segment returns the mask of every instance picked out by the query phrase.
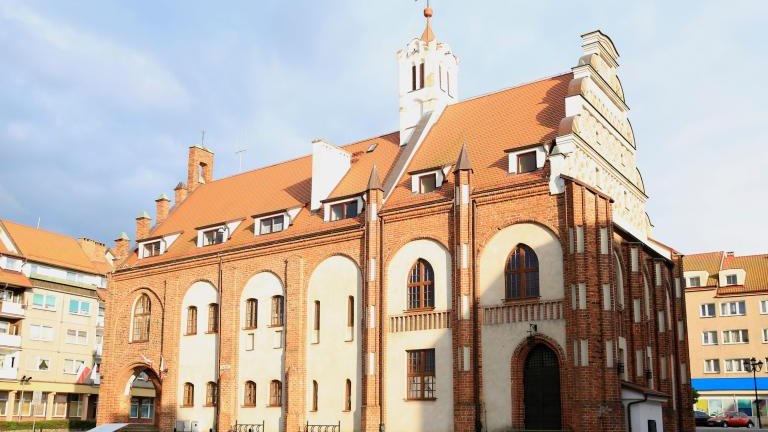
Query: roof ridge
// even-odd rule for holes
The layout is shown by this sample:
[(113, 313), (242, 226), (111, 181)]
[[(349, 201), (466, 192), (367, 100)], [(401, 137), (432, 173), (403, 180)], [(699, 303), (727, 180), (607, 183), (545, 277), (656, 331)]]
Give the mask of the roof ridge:
[(558, 78), (573, 73), (570, 71), (560, 73), (525, 82), (507, 87), (497, 90), (477, 95), (464, 99), (458, 101), (451, 105), (456, 105), (490, 96), (507, 91), (517, 89), (544, 81), (550, 80), (554, 78)]

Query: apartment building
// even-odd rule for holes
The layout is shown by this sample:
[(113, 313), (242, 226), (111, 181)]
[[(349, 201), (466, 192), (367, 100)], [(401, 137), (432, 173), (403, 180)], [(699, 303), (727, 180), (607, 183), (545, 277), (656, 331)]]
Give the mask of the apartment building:
[(691, 363), (692, 385), (701, 394), (696, 408), (711, 414), (716, 414), (729, 411), (741, 411), (751, 416), (756, 414), (754, 405), (755, 395), (755, 382), (752, 372), (747, 369), (745, 361), (753, 357), (763, 362), (762, 370), (757, 373), (757, 386), (760, 403), (760, 412), (765, 426), (766, 420), (765, 401), (768, 397), (768, 305), (768, 255), (737, 256), (732, 252), (712, 252), (684, 256), (685, 297), (688, 314), (689, 348)]
[(100, 296), (106, 288), (112, 259), (104, 244), (86, 238), (76, 239), (6, 220), (0, 220), (0, 363), (0, 418), (6, 421), (61, 418), (95, 419), (100, 379), (99, 370), (101, 361), (104, 321), (104, 305)]
[[(329, 430), (354, 431), (456, 431), (534, 429), (586, 431), (691, 430), (690, 389), (680, 258), (673, 249), (654, 240), (644, 206), (647, 198), (635, 158), (637, 150), (618, 73), (618, 53), (611, 39), (598, 30), (583, 34), (572, 71), (460, 101), (458, 57), (448, 44), (438, 40), (431, 26), (432, 9), (425, 9), (425, 30), (397, 53), (399, 107), (399, 130), (340, 146), (319, 139), (309, 144), (310, 155), (226, 178), (213, 179), (214, 152), (200, 145), (189, 147), (186, 181), (176, 186), (174, 207), (163, 193), (156, 200), (155, 224), (145, 211), (136, 218), (136, 244), (121, 235), (113, 249), (120, 260), (110, 284), (99, 422), (148, 422), (163, 430), (227, 431), (234, 425), (264, 425), (266, 431)], [(156, 397), (138, 397), (134, 384), (146, 376)]]

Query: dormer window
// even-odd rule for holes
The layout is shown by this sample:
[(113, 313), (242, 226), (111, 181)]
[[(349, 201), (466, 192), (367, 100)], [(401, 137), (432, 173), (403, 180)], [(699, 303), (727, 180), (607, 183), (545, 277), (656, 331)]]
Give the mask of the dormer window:
[(358, 203), (357, 200), (354, 200), (330, 205), (330, 220), (335, 221), (348, 218), (352, 218), (356, 217), (359, 213)]
[(512, 174), (525, 173), (532, 172), (537, 170), (543, 168), (546, 158), (546, 150), (544, 145), (536, 144), (537, 145), (528, 146), (521, 148), (505, 150), (508, 154), (508, 172)]
[(202, 246), (206, 246), (218, 244), (223, 243), (225, 240), (226, 227), (219, 227), (213, 229), (207, 230), (202, 232)]
[(531, 151), (517, 155), (517, 173), (525, 173), (534, 171), (537, 169), (536, 160), (536, 151)]
[(726, 285), (737, 285), (737, 275), (733, 274), (726, 276)]
[(281, 214), (277, 216), (261, 218), (259, 225), (259, 234), (262, 235), (282, 231), (285, 229), (285, 216)]
[(143, 244), (143, 258), (152, 257), (157, 256), (161, 254), (161, 240), (149, 242)]
[(698, 276), (694, 277), (689, 278), (688, 288), (689, 287), (693, 288), (697, 287), (700, 287), (701, 285), (701, 278)]
[(437, 187), (437, 174), (435, 173), (423, 175), (419, 177), (419, 193), (428, 193), (434, 191)]

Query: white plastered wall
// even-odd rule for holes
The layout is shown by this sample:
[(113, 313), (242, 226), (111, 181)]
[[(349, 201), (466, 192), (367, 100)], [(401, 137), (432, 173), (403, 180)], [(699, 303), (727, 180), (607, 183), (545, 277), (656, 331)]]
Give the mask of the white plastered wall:
[[(361, 399), (358, 392), (361, 387), (361, 364), (359, 326), (361, 313), (360, 304), (362, 289), (362, 276), (359, 268), (351, 259), (338, 255), (327, 258), (316, 267), (309, 280), (307, 302), (307, 344), (306, 359), (307, 419), (310, 424), (335, 424), (340, 421), (342, 431), (360, 430), (361, 406)], [(354, 297), (355, 314), (351, 340), (347, 336), (347, 309), (349, 295)], [(320, 329), (316, 344), (313, 340), (315, 301), (320, 301)], [(346, 379), (351, 380), (351, 411), (344, 411)], [(312, 380), (318, 381), (318, 411), (312, 412)]]
[[(396, 333), (387, 333), (387, 377), (386, 381), (387, 417), (385, 422), (387, 431), (397, 432), (414, 430), (442, 432), (453, 430), (453, 354), (450, 328)], [(410, 269), (419, 257), (429, 262), (434, 271), (435, 303), (434, 311), (446, 311), (451, 309), (450, 299), (452, 276), (450, 253), (440, 244), (431, 240), (415, 240), (402, 247), (392, 258), (387, 269), (387, 315), (402, 315), (407, 307), (407, 283)], [(436, 401), (407, 401), (407, 365), (406, 350), (435, 348), (436, 373)]]
[[(211, 334), (206, 333), (208, 326), (208, 306), (212, 303), (218, 303), (216, 287), (205, 281), (197, 281), (187, 291), (182, 302), (179, 335), (179, 349), (178, 366), (179, 376), (177, 392), (179, 396), (177, 412), (177, 420), (199, 421), (199, 430), (207, 430), (213, 426), (214, 408), (205, 406), (207, 382), (216, 382), (215, 361), (216, 339), (219, 333)], [(197, 335), (186, 335), (187, 313), (189, 306), (197, 306)], [(194, 405), (190, 407), (181, 407), (185, 382), (191, 382), (194, 386)]]
[[(243, 424), (259, 424), (263, 421), (267, 430), (281, 430), (282, 412), (281, 407), (269, 407), (270, 385), (272, 380), (284, 381), (284, 348), (274, 348), (275, 331), (280, 331), (282, 327), (278, 329), (270, 327), (272, 297), (276, 295), (284, 295), (283, 283), (272, 272), (260, 272), (248, 280), (240, 298), (239, 349), (238, 376), (237, 422)], [(257, 328), (245, 330), (246, 310), (246, 301), (251, 298), (257, 299)], [(245, 381), (253, 381), (256, 385), (256, 407), (244, 407)], [(253, 350), (249, 349), (251, 336), (253, 340)]]
[[(537, 255), (539, 263), (540, 292), (541, 300), (560, 300), (564, 298), (562, 249), (558, 238), (549, 230), (539, 225), (528, 223), (521, 223), (504, 228), (494, 235), (480, 253), (478, 264), (478, 293), (481, 305), (497, 305), (502, 303), (505, 295), (504, 270), (507, 258), (516, 245), (523, 243), (532, 248)], [(517, 322), (507, 324), (484, 326), (482, 330), (482, 343), (484, 407), (480, 416), (488, 431), (507, 431), (511, 424), (512, 391), (511, 386), (512, 354), (528, 335), (529, 322)], [(565, 320), (546, 320), (537, 322), (538, 332), (556, 341), (565, 353)]]

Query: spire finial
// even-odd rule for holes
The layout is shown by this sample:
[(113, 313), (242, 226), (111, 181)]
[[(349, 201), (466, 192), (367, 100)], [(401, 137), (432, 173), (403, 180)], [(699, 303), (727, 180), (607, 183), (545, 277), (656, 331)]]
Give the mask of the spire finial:
[(434, 40), (435, 36), (431, 28), (431, 24), (430, 22), (433, 15), (433, 9), (429, 5), (429, 1), (427, 1), (427, 4), (423, 12), (426, 19), (426, 26), (424, 31), (420, 39), (425, 42), (430, 42)]

